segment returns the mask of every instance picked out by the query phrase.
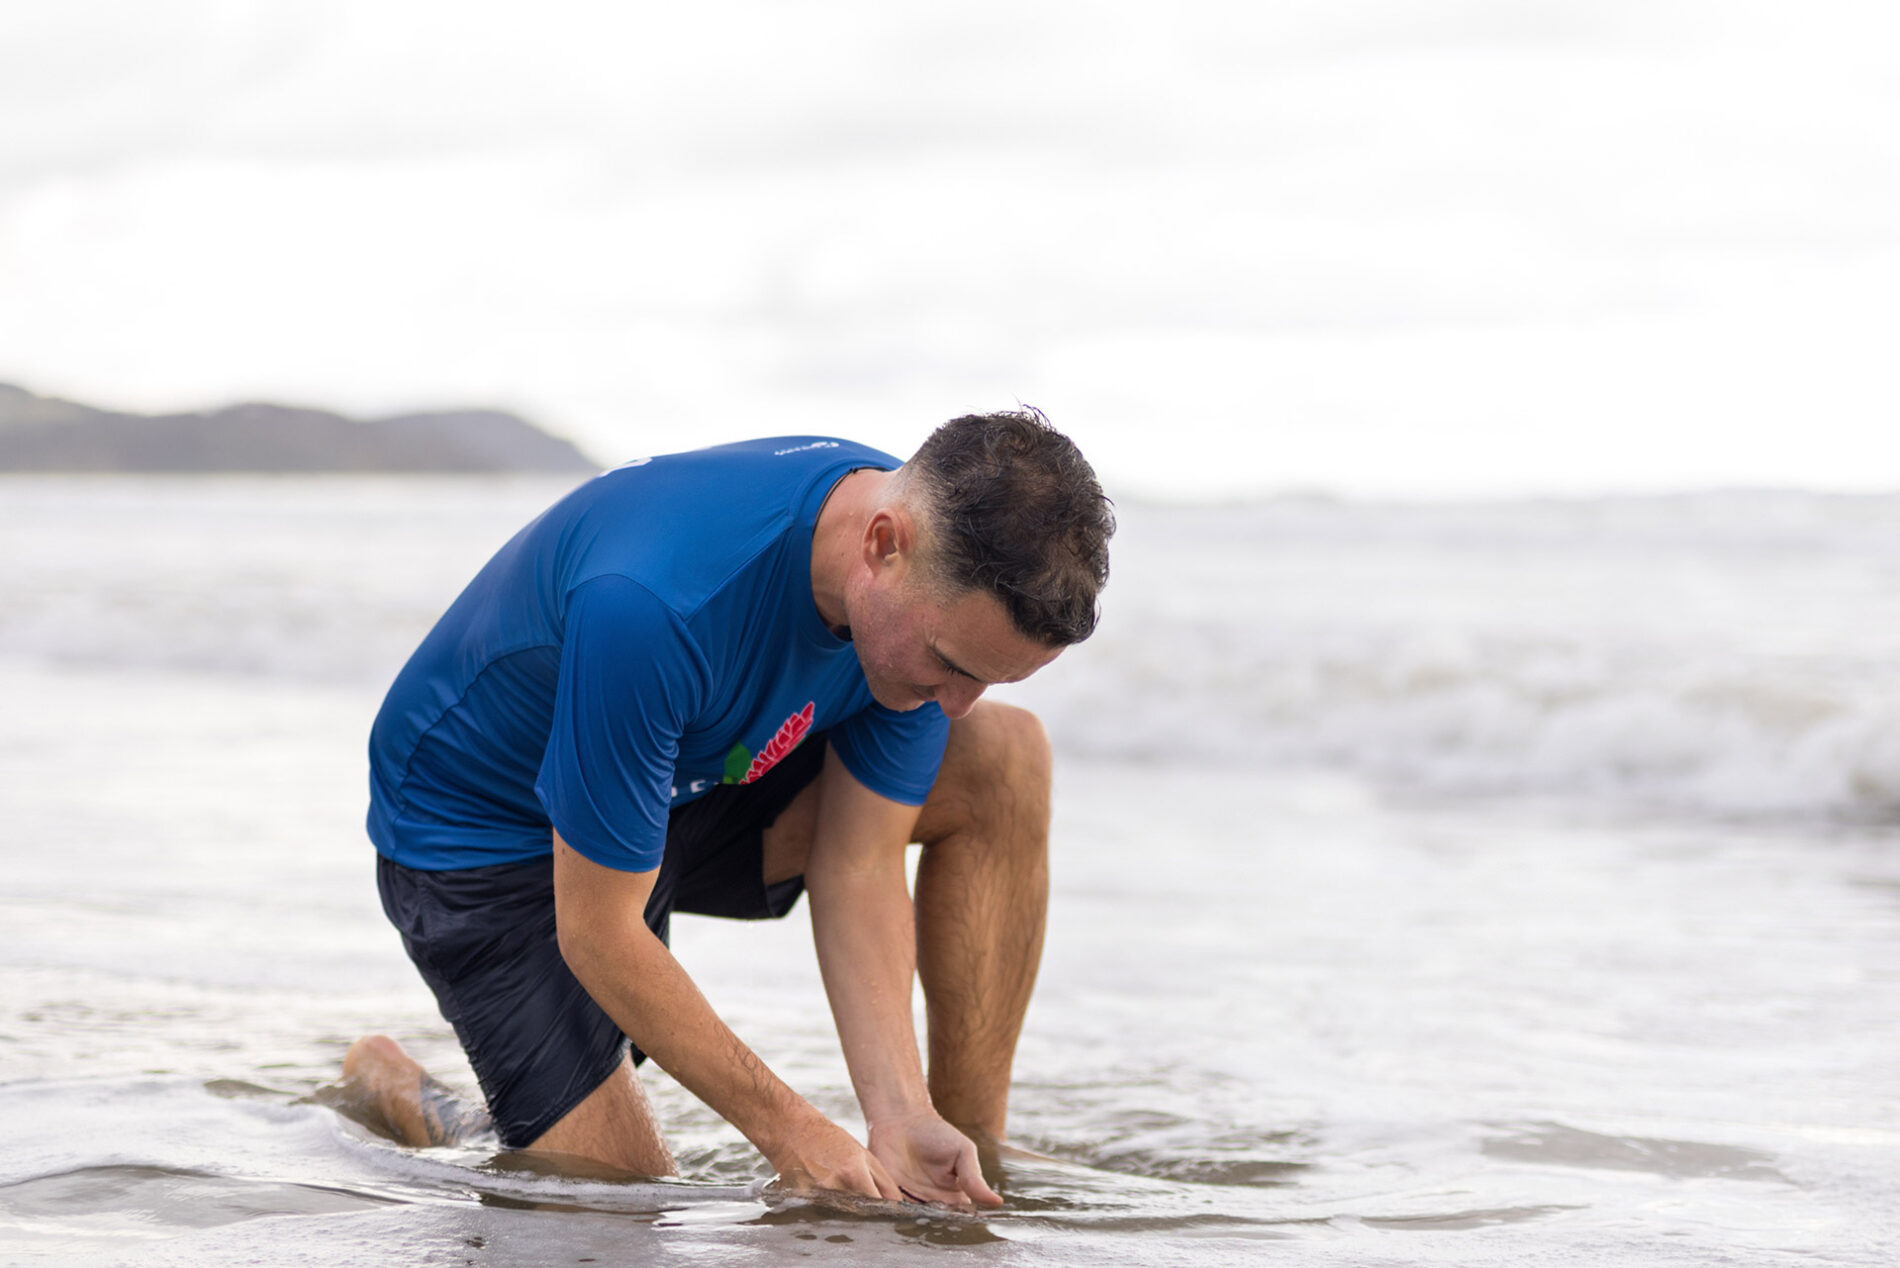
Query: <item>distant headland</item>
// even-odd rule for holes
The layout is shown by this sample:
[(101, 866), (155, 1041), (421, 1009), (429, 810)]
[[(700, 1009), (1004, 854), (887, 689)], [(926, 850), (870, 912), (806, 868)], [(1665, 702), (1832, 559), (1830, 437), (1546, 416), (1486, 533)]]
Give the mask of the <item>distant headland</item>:
[(0, 383), (0, 473), (524, 473), (579, 474), (599, 467), (572, 445), (507, 412), (474, 409), (410, 414), (364, 421), (321, 410), (262, 403), (239, 404), (204, 412), (143, 415), (103, 410)]

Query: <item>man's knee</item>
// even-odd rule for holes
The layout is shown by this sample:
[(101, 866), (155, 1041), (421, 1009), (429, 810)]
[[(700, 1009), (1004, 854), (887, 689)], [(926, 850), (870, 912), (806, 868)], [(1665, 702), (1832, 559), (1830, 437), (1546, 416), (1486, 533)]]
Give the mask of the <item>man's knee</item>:
[(1036, 714), (1017, 706), (991, 701), (982, 703), (972, 713), (952, 724), (952, 744), (956, 743), (960, 727), (973, 764), (989, 783), (1007, 782), (1046, 785), (1050, 778), (1051, 758), (1049, 739)]
[(919, 823), (919, 839), (925, 843), (1002, 818), (1039, 820), (1046, 829), (1051, 771), (1051, 751), (1047, 734), (1035, 713), (1002, 702), (982, 701), (968, 715), (952, 723), (942, 769)]

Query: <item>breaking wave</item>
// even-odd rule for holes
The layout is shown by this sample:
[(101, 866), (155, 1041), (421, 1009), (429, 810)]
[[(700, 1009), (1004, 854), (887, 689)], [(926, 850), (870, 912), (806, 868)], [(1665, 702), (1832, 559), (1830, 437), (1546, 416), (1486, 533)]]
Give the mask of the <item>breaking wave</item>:
[[(1782, 491), (1406, 506), (1296, 497), (1230, 507), (1124, 507), (1102, 632), (1020, 690), (1071, 756), (1212, 766), (1327, 765), (1438, 794), (1562, 794), (1697, 814), (1900, 821), (1900, 497), (1831, 497)], [(0, 507), (0, 658), (100, 669), (258, 675), (379, 692), (436, 616), (489, 553), (564, 488), (547, 480), (53, 480), (12, 482)]]
[(1437, 794), (1564, 794), (1694, 814), (1900, 821), (1900, 520), (1900, 499), (1833, 499), (1791, 494), (1735, 494), (1606, 502), (1450, 507), (1369, 507), (1310, 500), (1217, 511), (1136, 511), (1102, 634), (1030, 694), (1066, 750), (1116, 759), (1222, 765), (1325, 764)]

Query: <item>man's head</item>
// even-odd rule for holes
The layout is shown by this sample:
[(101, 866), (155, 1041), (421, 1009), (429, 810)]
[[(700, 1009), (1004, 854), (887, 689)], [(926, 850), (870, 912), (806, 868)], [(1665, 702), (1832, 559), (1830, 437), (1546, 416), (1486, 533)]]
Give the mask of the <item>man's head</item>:
[(1097, 598), (1108, 571), (1107, 540), (1115, 527), (1109, 505), (1085, 459), (1038, 413), (1029, 411), (958, 418), (938, 429), (908, 463), (885, 479), (867, 510), (847, 591), (847, 615), (872, 695), (889, 708), (908, 709), (934, 699), (952, 718), (966, 714), (989, 685), (1023, 680), (1094, 630)]
[(898, 473), (901, 490), (920, 518), (919, 560), (930, 582), (947, 598), (973, 592), (996, 596), (1020, 635), (1054, 648), (1086, 640), (1098, 621), (1097, 598), (1108, 577), (1108, 541), (1115, 528), (1111, 507), (1092, 470), (1075, 445), (1034, 409), (960, 417), (939, 427)]

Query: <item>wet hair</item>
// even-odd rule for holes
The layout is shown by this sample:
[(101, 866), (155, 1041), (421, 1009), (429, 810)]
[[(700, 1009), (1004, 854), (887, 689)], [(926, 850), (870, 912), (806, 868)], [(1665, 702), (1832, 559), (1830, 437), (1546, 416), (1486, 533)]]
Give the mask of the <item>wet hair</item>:
[(1089, 637), (1098, 622), (1097, 596), (1108, 578), (1108, 540), (1116, 528), (1111, 504), (1081, 452), (1036, 409), (959, 417), (938, 427), (903, 468), (906, 492), (921, 502), (924, 531), (920, 554), (935, 584), (952, 593), (976, 591), (997, 595), (1021, 635), (1054, 647), (1077, 643)]

